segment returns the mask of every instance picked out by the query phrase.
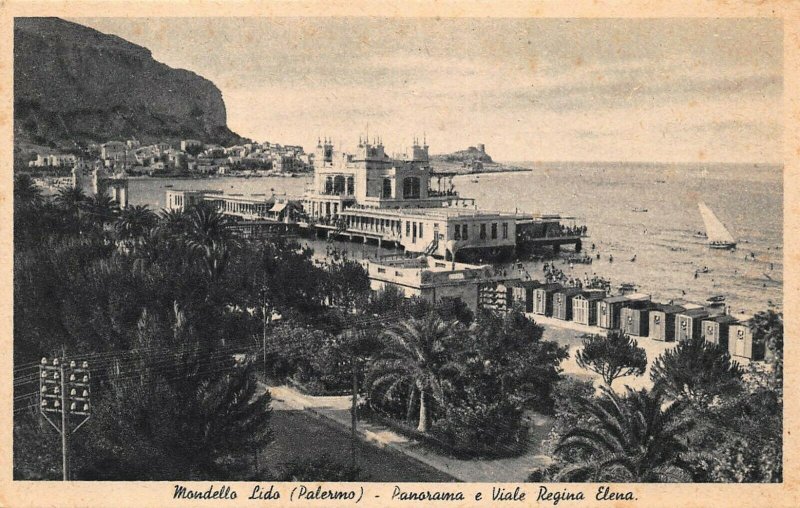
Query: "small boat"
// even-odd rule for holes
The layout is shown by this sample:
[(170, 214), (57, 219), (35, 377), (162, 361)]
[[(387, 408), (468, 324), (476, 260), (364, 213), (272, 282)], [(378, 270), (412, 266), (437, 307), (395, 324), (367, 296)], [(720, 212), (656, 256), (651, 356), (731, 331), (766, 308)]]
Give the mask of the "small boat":
[(632, 283), (624, 283), (620, 284), (619, 289), (622, 292), (634, 292), (636, 289), (636, 285)]
[(645, 208), (636, 207), (632, 209), (633, 212), (642, 213), (647, 213), (649, 209)]
[(705, 301), (710, 304), (723, 304), (727, 298), (723, 295), (716, 295), (710, 297)]
[(171, 184), (168, 184), (164, 185), (164, 188), (171, 188), (175, 185)]
[(736, 242), (731, 234), (706, 204), (701, 201), (698, 206), (706, 228), (706, 235), (709, 247), (715, 249), (732, 249), (736, 247)]

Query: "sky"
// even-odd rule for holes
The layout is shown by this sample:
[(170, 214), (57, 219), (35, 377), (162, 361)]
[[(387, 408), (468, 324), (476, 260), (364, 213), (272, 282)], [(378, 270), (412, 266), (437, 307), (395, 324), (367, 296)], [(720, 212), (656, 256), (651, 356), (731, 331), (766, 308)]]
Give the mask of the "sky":
[(403, 152), (414, 137), (426, 137), (432, 153), (446, 153), (483, 142), (494, 159), (504, 161), (549, 161), (554, 160), (704, 162), (782, 162), (783, 31), (779, 19), (606, 19), (362, 18), (85, 18), (71, 20), (149, 48), (155, 59), (174, 67), (188, 69), (214, 82), (223, 94), (231, 130), (258, 141), (299, 144), (313, 150), (319, 136), (328, 136), (342, 149), (354, 148), (360, 135), (381, 136), (389, 152)]

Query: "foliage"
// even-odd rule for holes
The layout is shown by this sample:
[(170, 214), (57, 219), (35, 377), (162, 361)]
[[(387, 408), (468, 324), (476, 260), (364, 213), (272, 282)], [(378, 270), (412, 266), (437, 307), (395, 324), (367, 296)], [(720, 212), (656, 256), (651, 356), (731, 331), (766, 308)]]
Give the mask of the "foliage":
[(428, 307), (428, 313), (422, 318), (412, 317), (391, 328), (385, 336), (387, 346), (371, 364), (367, 378), (369, 384), (368, 403), (371, 409), (400, 420), (412, 420), (414, 411), (418, 411), (418, 432), (428, 432), (459, 455), (483, 456), (512, 455), (520, 453), (524, 449), (527, 429), (523, 419), (524, 410), (532, 408), (552, 408), (551, 389), (560, 377), (559, 364), (567, 355), (567, 349), (542, 340), (542, 328), (519, 313), (497, 314), (488, 312), (480, 313), (470, 327), (455, 321), (447, 323), (441, 320), (439, 310)]
[(488, 401), (476, 400), (470, 403), (456, 405), (448, 404), (444, 407), (443, 416), (434, 423), (431, 431), (432, 435), (448, 445), (456, 453), (470, 456), (493, 457), (521, 454), (526, 448), (528, 432), (528, 428), (523, 424), (521, 407), (507, 400)]
[(565, 434), (555, 451), (564, 460), (555, 477), (558, 481), (599, 482), (615, 481), (628, 482), (647, 482), (684, 481), (688, 478), (681, 454), (687, 449), (681, 437), (692, 426), (692, 422), (680, 419), (681, 403), (677, 402), (664, 409), (661, 397), (643, 390), (635, 391), (629, 389), (623, 398), (605, 386), (603, 396), (591, 399), (583, 398), (579, 400), (580, 407), (588, 418)]
[[(300, 315), (311, 321), (322, 310), (324, 270), (313, 265), (308, 251), (291, 242), (281, 240), (255, 243), (239, 242), (210, 215), (165, 213), (159, 218), (144, 208), (128, 208), (111, 229), (108, 214), (95, 212), (110, 205), (109, 201), (66, 191), (51, 201), (30, 197), (15, 203), (16, 238), (14, 272), (14, 361), (23, 364), (66, 350), (68, 356), (140, 349), (140, 358), (119, 362), (122, 372), (104, 371), (108, 363), (99, 362), (93, 416), (82, 430), (93, 437), (75, 444), (73, 474), (79, 478), (136, 479), (217, 478), (250, 479), (252, 452), (269, 440), (269, 395), (257, 392), (250, 365), (236, 366), (232, 357), (218, 352), (230, 344), (248, 346), (261, 331), (259, 291), (266, 289), (272, 307), (285, 315)], [(31, 440), (40, 436), (40, 419), (15, 416), (15, 447), (24, 451), (15, 456), (15, 474), (20, 478), (57, 477), (61, 468)], [(171, 350), (191, 344), (192, 356), (154, 357), (144, 354), (154, 349)], [(214, 244), (228, 249), (228, 258), (214, 257), (208, 264), (208, 251), (193, 246)], [(308, 355), (310, 368), (316, 368), (314, 355)]]
[(444, 388), (438, 373), (447, 364), (446, 351), (454, 336), (452, 324), (443, 322), (435, 313), (423, 319), (412, 318), (398, 323), (388, 329), (385, 333), (387, 340), (386, 345), (372, 365), (368, 381), (368, 385), (372, 391), (379, 391), (385, 399), (392, 399), (401, 390), (409, 393), (408, 404), (418, 394), (419, 406), (418, 431), (427, 432), (429, 424), (428, 407), (430, 397), (440, 404), (444, 404)]
[(652, 363), (650, 376), (655, 388), (674, 400), (685, 400), (692, 403), (707, 405), (716, 397), (734, 392), (741, 389), (742, 372), (737, 362), (732, 361), (725, 347), (711, 343), (698, 336), (689, 340), (682, 341), (674, 348), (664, 352)]
[(632, 375), (637, 376), (644, 374), (647, 366), (647, 359), (645, 349), (638, 347), (638, 342), (619, 330), (610, 330), (605, 338), (599, 335), (592, 335), (585, 337), (583, 343), (584, 347), (575, 354), (578, 365), (585, 369), (595, 372), (601, 376), (606, 385), (610, 387), (616, 378)]
[(542, 340), (543, 328), (518, 311), (499, 313), (484, 310), (479, 313), (469, 333), (463, 335), (458, 348), (457, 361), (461, 367), (460, 378), (453, 383), (465, 387), (469, 385), (471, 390), (480, 393), (482, 398), (487, 401), (497, 399), (507, 400), (519, 406), (548, 412), (552, 410), (551, 388), (560, 378), (560, 364), (568, 355), (568, 349), (553, 342)]
[(341, 463), (332, 459), (325, 454), (315, 458), (295, 461), (283, 464), (277, 476), (277, 481), (296, 482), (349, 482), (358, 481), (360, 476), (360, 470)]

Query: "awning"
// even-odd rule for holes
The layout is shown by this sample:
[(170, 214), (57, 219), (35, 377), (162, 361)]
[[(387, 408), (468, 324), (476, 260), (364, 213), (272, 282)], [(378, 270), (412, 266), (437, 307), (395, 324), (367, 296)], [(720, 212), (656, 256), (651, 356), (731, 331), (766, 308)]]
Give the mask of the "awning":
[(281, 202), (283, 203), (276, 203), (269, 211), (269, 212), (274, 213), (279, 213), (285, 209), (286, 207), (286, 203)]

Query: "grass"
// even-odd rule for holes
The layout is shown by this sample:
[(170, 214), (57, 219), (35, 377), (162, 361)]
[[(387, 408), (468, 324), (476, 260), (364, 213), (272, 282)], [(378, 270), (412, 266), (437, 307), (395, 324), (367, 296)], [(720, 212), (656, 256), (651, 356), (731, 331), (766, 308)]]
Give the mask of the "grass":
[[(277, 469), (280, 464), (295, 460), (312, 459), (324, 454), (347, 467), (350, 461), (351, 445), (350, 434), (342, 429), (335, 423), (304, 411), (290, 410), (282, 410), (272, 412), (272, 425), (276, 439), (260, 454), (260, 460), (272, 469)], [(357, 464), (361, 471), (360, 481), (383, 482), (454, 482), (454, 478), (417, 461), (390, 448), (382, 448), (359, 440), (357, 447)]]

